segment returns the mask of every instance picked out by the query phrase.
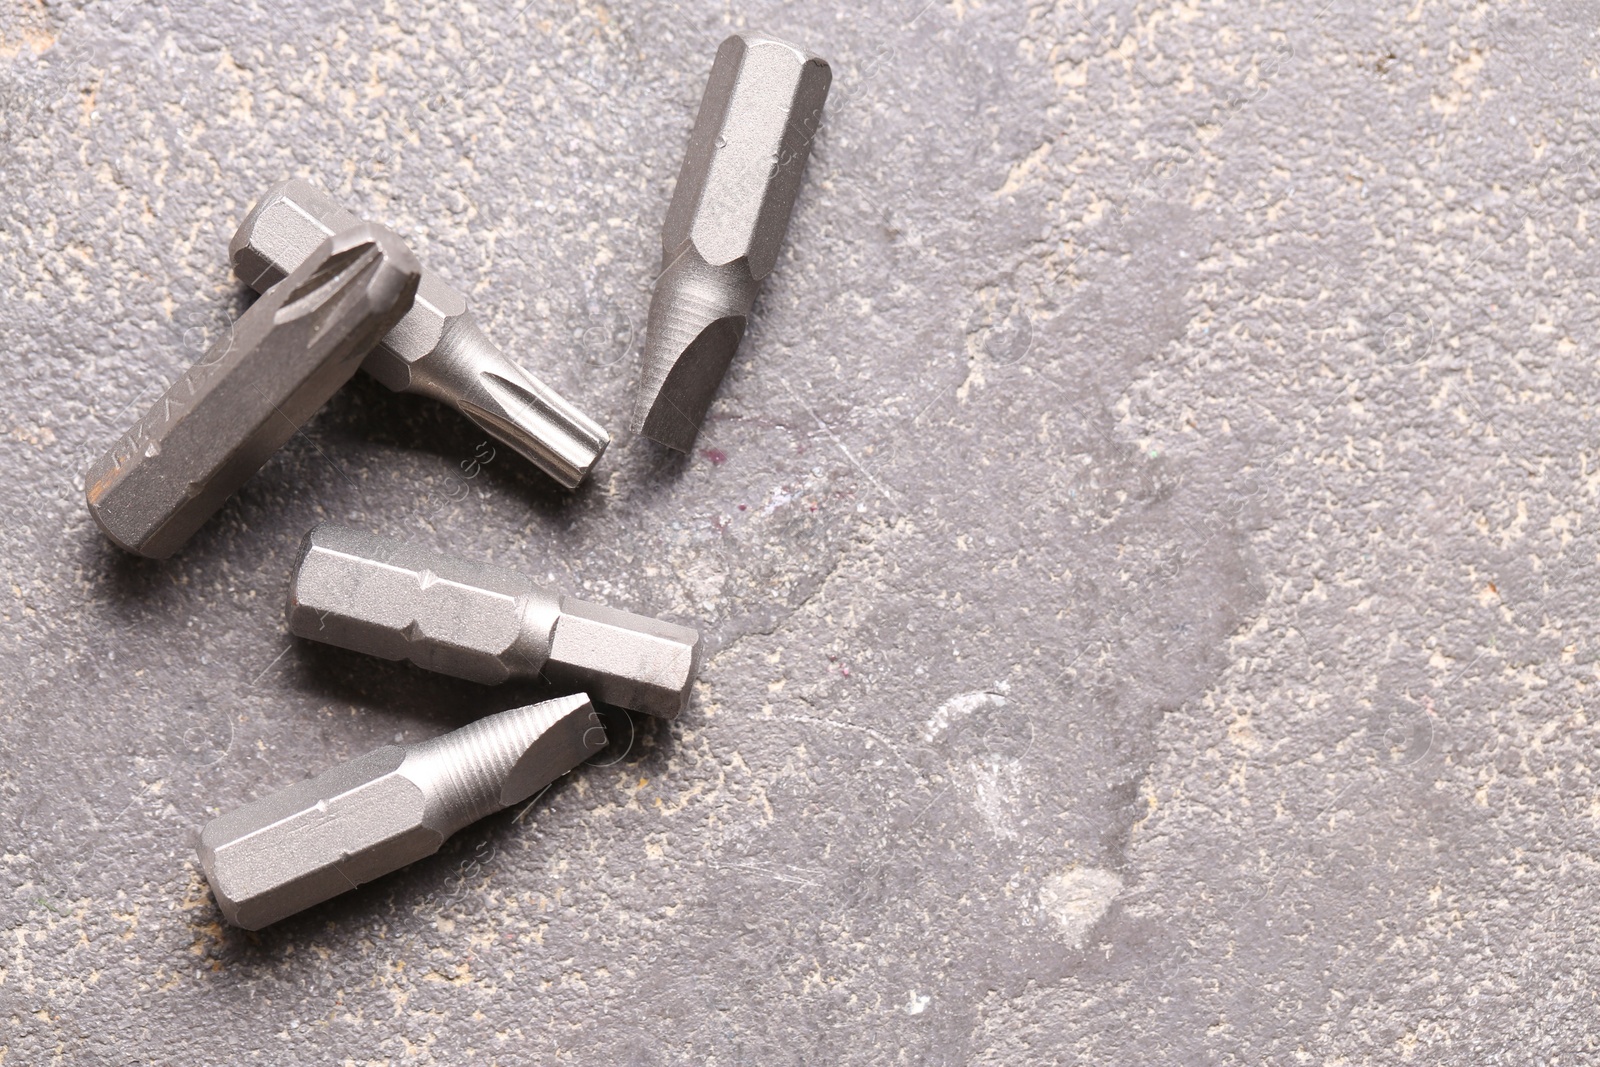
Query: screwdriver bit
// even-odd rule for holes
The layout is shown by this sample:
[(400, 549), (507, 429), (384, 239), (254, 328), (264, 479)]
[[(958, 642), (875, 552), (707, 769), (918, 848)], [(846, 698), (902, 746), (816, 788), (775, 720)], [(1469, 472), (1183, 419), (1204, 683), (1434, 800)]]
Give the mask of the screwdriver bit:
[(295, 635), (392, 660), (407, 660), (423, 668), (486, 684), (537, 677), (583, 689), (602, 702), (669, 719), (686, 708), (699, 666), (701, 640), (696, 630), (581, 601), (541, 586), (515, 570), (436, 554), (412, 545), (325, 522), (306, 534), (291, 579), (287, 609), (289, 630)]
[[(363, 369), (393, 391), (422, 394), (452, 405), (487, 433), (516, 451), (567, 489), (578, 486), (589, 473), (611, 441), (607, 432), (547, 385), (522, 370), (482, 333), (468, 307), (465, 295), (425, 267), (413, 308), (368, 356)], [(320, 189), (302, 180), (289, 180), (273, 186), (251, 210), (229, 244), (234, 274), (259, 291), (289, 272), (328, 235), (360, 221)]]
[(169, 557), (351, 377), (367, 353), (411, 306), (421, 273), (420, 264), (394, 232), (376, 225), (358, 227), (322, 239), (293, 273), (263, 295), (86, 473), (85, 490), (89, 511), (106, 535), (122, 549), (152, 558)]
[(827, 61), (759, 32), (727, 37), (718, 50), (664, 224), (662, 271), (657, 278), (646, 327), (642, 378), (633, 418), (634, 431), (680, 452), (688, 452), (742, 336), (761, 282), (775, 265), (832, 78)]
[(586, 695), (577, 694), (496, 714), (444, 735), (410, 746), (389, 745), (211, 820), (202, 830), (197, 853), (226, 921), (249, 930), (258, 929), (436, 852), (449, 836), (481, 818), (521, 802), (606, 746), (606, 734)]

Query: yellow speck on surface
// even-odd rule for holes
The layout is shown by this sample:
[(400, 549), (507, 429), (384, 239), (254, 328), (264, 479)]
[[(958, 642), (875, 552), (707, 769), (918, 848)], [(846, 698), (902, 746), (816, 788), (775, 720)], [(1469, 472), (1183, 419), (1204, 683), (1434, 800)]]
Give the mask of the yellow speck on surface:
[(996, 197), (1012, 195), (1026, 186), (1050, 154), (1054, 143), (1047, 140), (1039, 145), (1025, 157), (1012, 166), (1004, 183), (995, 193)]

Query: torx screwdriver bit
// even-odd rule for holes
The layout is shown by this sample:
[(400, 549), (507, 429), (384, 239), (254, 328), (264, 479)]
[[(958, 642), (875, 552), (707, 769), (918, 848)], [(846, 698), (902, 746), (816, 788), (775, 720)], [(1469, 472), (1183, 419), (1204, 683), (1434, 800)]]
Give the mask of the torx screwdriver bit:
[[(482, 332), (468, 308), (466, 297), (434, 272), (424, 269), (414, 306), (366, 359), (362, 368), (393, 391), (418, 393), (451, 404), (487, 433), (516, 451), (567, 489), (575, 487), (588, 475), (610, 442), (608, 433), (555, 391), (508, 359)], [(292, 180), (273, 185), (251, 210), (229, 244), (234, 273), (251, 287), (262, 290), (290, 271), (327, 235), (358, 223), (359, 219), (309, 182)]]
[(253, 304), (232, 326), (85, 474), (88, 509), (105, 534), (122, 549), (152, 558), (169, 557), (352, 376), (364, 357), (411, 307), (422, 267), (397, 235), (383, 226), (360, 226), (322, 239), (297, 269)]
[(701, 640), (696, 630), (582, 601), (548, 589), (512, 569), (436, 554), (409, 544), (325, 522), (306, 534), (291, 580), (287, 609), (289, 630), (296, 635), (482, 683), (496, 684), (515, 678), (541, 678), (583, 689), (602, 702), (669, 719), (687, 707), (699, 666)]
[(657, 278), (647, 322), (641, 383), (633, 418), (634, 431), (680, 452), (688, 452), (745, 330), (760, 284), (775, 265), (831, 82), (831, 69), (825, 60), (762, 33), (742, 33), (727, 38), (718, 49), (663, 228), (662, 272)]
[(523, 801), (606, 746), (606, 734), (586, 695), (578, 694), (498, 713), (431, 740), (407, 746), (389, 745), (209, 821), (202, 831), (198, 848), (201, 865), (227, 922), (254, 931), (436, 852), (449, 836), (481, 818)]

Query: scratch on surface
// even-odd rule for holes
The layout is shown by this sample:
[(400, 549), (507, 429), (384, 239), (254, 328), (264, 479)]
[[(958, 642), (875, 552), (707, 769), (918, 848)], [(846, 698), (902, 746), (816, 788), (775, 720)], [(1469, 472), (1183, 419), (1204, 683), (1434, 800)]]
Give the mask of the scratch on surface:
[[(713, 870), (741, 870), (761, 874), (780, 882), (809, 887), (820, 887), (823, 883), (809, 878), (791, 877), (777, 871), (751, 864), (708, 864)], [(813, 875), (821, 872), (790, 866), (789, 870)]]
[(287, 646), (260, 672), (249, 682), (249, 687), (253, 687), (275, 667), (292, 648), (292, 643)]
[(782, 721), (802, 722), (836, 729), (858, 731), (866, 734), (893, 748), (894, 742), (888, 736), (870, 727), (847, 721), (832, 720), (816, 716), (802, 715), (788, 715), (776, 717)]
[(802, 397), (797, 394), (786, 379), (779, 379), (786, 390), (801, 405), (849, 462), (865, 477), (886, 501), (892, 505), (894, 501), (893, 493), (865, 468), (842, 441)]

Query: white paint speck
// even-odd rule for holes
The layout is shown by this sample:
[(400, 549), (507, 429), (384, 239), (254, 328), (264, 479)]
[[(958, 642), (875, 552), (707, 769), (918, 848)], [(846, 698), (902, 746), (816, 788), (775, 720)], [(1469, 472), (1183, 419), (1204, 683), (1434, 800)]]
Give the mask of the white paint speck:
[(914, 990), (909, 993), (908, 1002), (904, 1009), (908, 1015), (918, 1015), (924, 1012), (931, 1002), (931, 995), (925, 995)]
[(1079, 867), (1057, 874), (1045, 880), (1039, 891), (1039, 903), (1044, 912), (1055, 921), (1068, 942), (1075, 948), (1081, 948), (1090, 930), (1103, 916), (1123, 887), (1122, 879), (1114, 872), (1095, 868)]
[(947, 729), (953, 721), (963, 718), (986, 706), (1002, 707), (1007, 703), (1004, 694), (1009, 691), (1009, 683), (1002, 681), (992, 690), (979, 690), (958, 694), (948, 699), (935, 710), (923, 729), (924, 740), (932, 741)]
[(974, 793), (973, 804), (992, 833), (1002, 839), (1016, 839), (1019, 835), (1011, 820), (1012, 800), (1021, 790), (1018, 761), (992, 759), (985, 762), (972, 761), (966, 769), (971, 776)]
[(794, 495), (781, 486), (773, 490), (763, 508), (763, 513), (769, 516), (774, 512), (792, 502)]

